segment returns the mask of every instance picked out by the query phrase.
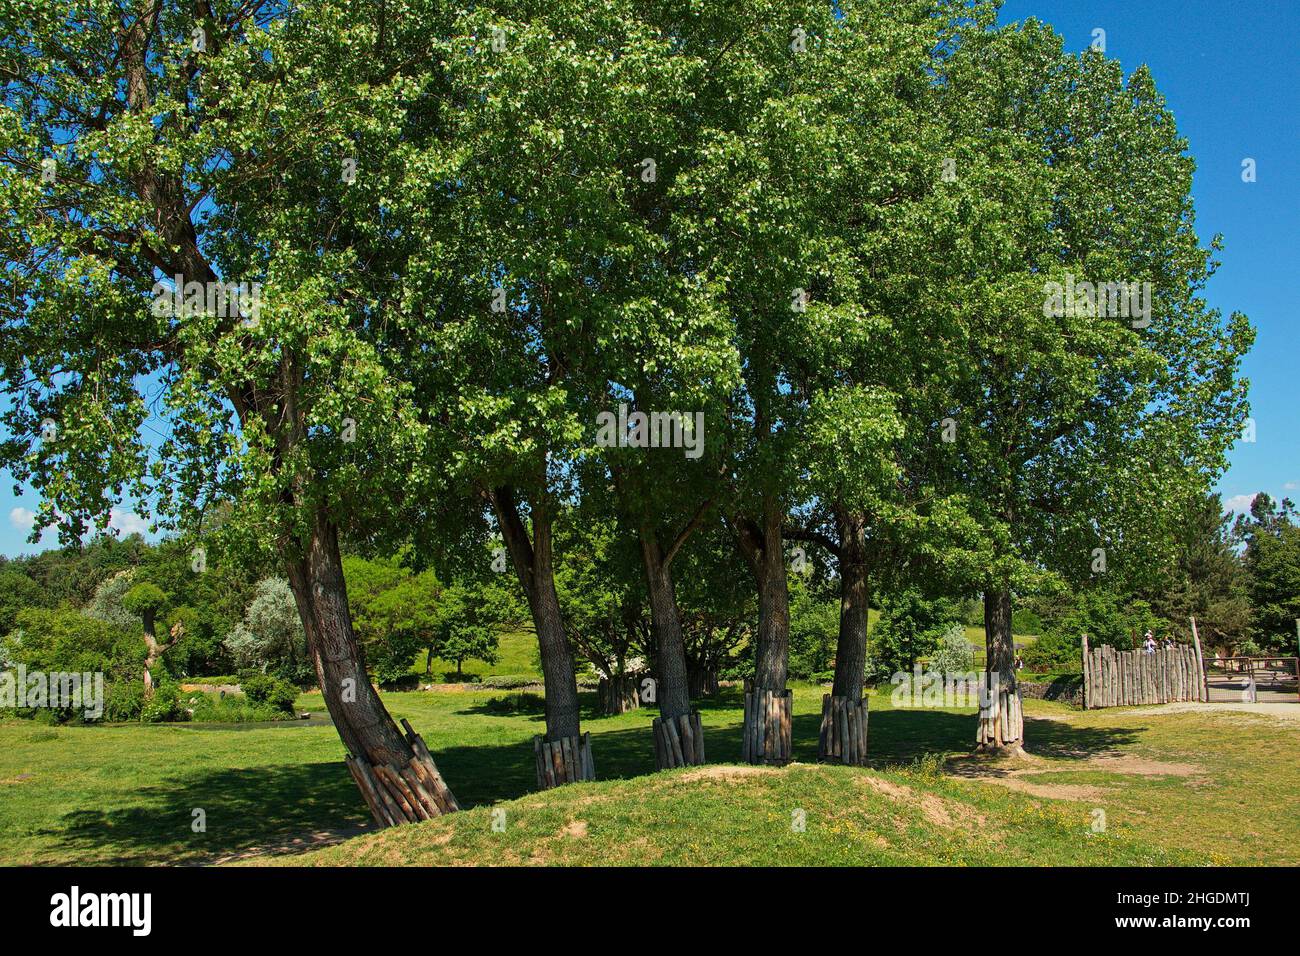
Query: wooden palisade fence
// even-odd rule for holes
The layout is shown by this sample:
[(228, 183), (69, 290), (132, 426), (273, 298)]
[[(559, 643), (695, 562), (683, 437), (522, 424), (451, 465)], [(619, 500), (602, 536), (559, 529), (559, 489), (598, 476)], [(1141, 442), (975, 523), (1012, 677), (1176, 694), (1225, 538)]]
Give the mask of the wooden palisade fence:
[(571, 783), (595, 780), (594, 762), (591, 751), (590, 732), (578, 736), (561, 738), (554, 741), (546, 741), (542, 735), (534, 736), (535, 759), (538, 785), (541, 790)]
[(393, 764), (372, 764), (363, 758), (347, 755), (345, 761), (377, 823), (382, 827), (416, 822), (459, 810), (457, 801), (443, 780), (423, 740), (404, 718), (401, 722), (414, 755), (404, 768)]
[(652, 722), (657, 770), (679, 767), (705, 764), (704, 744), (700, 712), (693, 712), (675, 717), (657, 717)]
[(867, 698), (854, 699), (827, 694), (823, 696), (822, 720), (819, 736), (819, 760), (861, 766), (866, 765), (867, 751), (868, 709)]
[(1083, 638), (1083, 675), (1084, 707), (1088, 709), (1119, 706), (1207, 700), (1202, 657), (1198, 639), (1194, 645), (1178, 644), (1170, 648), (1158, 647), (1151, 654), (1141, 648), (1125, 651), (1105, 645), (1089, 649), (1086, 634)]
[(792, 761), (792, 693), (789, 689), (778, 691), (748, 686), (744, 696), (744, 732), (742, 742), (742, 758), (746, 763), (783, 765)]

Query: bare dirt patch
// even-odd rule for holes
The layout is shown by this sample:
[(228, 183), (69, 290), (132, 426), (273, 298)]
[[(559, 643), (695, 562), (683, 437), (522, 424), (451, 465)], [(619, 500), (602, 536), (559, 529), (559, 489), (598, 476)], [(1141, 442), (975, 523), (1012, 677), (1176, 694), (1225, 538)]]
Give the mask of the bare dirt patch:
[(1120, 775), (1141, 776), (1170, 776), (1196, 779), (1189, 782), (1194, 784), (1203, 779), (1204, 769), (1196, 764), (1155, 760), (1132, 754), (1104, 754), (1084, 760), (1051, 762), (1035, 757), (1014, 761), (983, 761), (973, 757), (955, 758), (948, 763), (947, 772), (952, 776), (997, 784), (1033, 796), (1044, 798), (1085, 801), (1095, 800), (1113, 791), (1113, 787), (1079, 784), (1058, 784), (1029, 780), (1022, 778), (1057, 773), (1096, 771)]
[(687, 782), (699, 780), (729, 780), (776, 773), (780, 770), (754, 766), (719, 765), (715, 766), (704, 767), (684, 773), (678, 779), (683, 782)]
[(570, 822), (559, 831), (561, 836), (578, 839), (586, 838), (588, 831), (588, 825), (585, 821), (579, 820), (575, 820)]
[[(893, 801), (917, 806), (927, 821), (935, 825), (950, 828), (957, 825), (950, 802), (934, 794), (920, 793), (906, 786), (876, 776), (863, 775), (854, 778), (859, 782), (881, 793)], [(980, 817), (979, 822), (984, 822)]]

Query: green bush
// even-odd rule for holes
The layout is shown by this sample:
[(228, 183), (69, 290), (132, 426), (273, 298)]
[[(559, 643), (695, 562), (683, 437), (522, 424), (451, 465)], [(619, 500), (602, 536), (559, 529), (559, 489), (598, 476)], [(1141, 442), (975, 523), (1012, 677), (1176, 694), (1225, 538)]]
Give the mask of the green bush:
[(205, 723), (228, 723), (265, 722), (288, 719), (293, 714), (269, 704), (254, 702), (242, 695), (213, 693), (192, 693), (185, 696), (182, 704), (192, 711), (192, 720)]
[(544, 698), (539, 694), (528, 692), (522, 692), (489, 699), (483, 706), (488, 713), (499, 715), (534, 714), (544, 713), (545, 705)]
[[(1027, 607), (1014, 610), (1012, 617), (1012, 630), (1014, 634), (1023, 635), (1040, 635), (1043, 630), (1043, 624), (1037, 613)], [(978, 622), (982, 625), (983, 621)]]
[(930, 668), (944, 674), (956, 674), (970, 672), (974, 666), (974, 655), (963, 626), (959, 623), (952, 625), (944, 631), (929, 661)]
[(1027, 669), (1032, 672), (1039, 673), (1066, 668), (1073, 664), (1077, 669), (1081, 664), (1081, 640), (1060, 631), (1052, 631), (1042, 636), (1023, 650), (1021, 656)]
[(960, 604), (945, 598), (930, 598), (915, 589), (908, 589), (889, 597), (883, 604), (882, 614), (869, 634), (869, 676), (878, 682), (889, 680), (894, 673), (911, 671), (916, 661), (933, 653), (944, 635), (955, 625), (960, 624)]
[(135, 721), (140, 719), (145, 700), (144, 688), (141, 681), (114, 681), (105, 686), (104, 720), (111, 722)]
[(535, 676), (527, 675), (497, 675), (488, 677), (482, 682), (485, 687), (496, 689), (515, 689), (540, 683), (539, 679)]
[(789, 640), (789, 672), (792, 677), (811, 680), (815, 674), (830, 670), (834, 658), (838, 639), (839, 619), (839, 605), (837, 601), (819, 599), (807, 586), (796, 583), (791, 589)]
[(140, 721), (147, 723), (157, 723), (184, 720), (188, 719), (188, 714), (181, 706), (179, 685), (169, 682), (163, 682), (155, 686), (153, 694), (145, 699), (140, 714)]
[(298, 694), (297, 687), (281, 678), (266, 674), (255, 674), (241, 680), (241, 689), (246, 697), (255, 704), (266, 704), (276, 710), (291, 713)]

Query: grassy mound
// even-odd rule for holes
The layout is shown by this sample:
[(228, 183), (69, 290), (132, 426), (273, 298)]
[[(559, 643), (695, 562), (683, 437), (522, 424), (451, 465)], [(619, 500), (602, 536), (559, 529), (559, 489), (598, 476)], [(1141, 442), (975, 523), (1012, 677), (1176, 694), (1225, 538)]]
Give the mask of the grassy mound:
[(366, 835), (323, 849), (282, 860), (295, 865), (1075, 865), (1201, 865), (1209, 860), (1193, 853), (1147, 845), (1125, 826), (1094, 833), (1091, 812), (1085, 805), (1036, 800), (1000, 788), (974, 785), (938, 776), (931, 768), (881, 772), (853, 768), (797, 764), (781, 769), (720, 765), (565, 787), (459, 813), (442, 819)]

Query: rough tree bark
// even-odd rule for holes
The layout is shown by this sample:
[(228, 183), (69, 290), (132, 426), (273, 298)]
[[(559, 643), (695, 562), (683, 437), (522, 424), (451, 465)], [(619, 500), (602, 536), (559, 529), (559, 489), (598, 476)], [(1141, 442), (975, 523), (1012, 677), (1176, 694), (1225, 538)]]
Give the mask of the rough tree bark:
[[(647, 520), (641, 525), (639, 536), (650, 601), (652, 626), (655, 634), (657, 674), (656, 697), (661, 715), (652, 723), (658, 768), (663, 769), (690, 764), (704, 764), (704, 750), (699, 715), (692, 713), (685, 644), (670, 566), (681, 547), (699, 525), (710, 504), (706, 501), (666, 551), (661, 548), (657, 533)], [(690, 746), (681, 746), (683, 738), (690, 738)]]
[(144, 664), (143, 682), (146, 694), (152, 694), (154, 687), (152, 672), (165, 652), (175, 645), (179, 639), (180, 633), (172, 633), (171, 640), (164, 644), (159, 644), (156, 638), (156, 610), (147, 608), (142, 614), (144, 637), (147, 649), (147, 654)]
[[(539, 643), (545, 691), (546, 744), (563, 745), (566, 740), (572, 748), (590, 747), (581, 735), (578, 696), (573, 654), (563, 624), (554, 578), (551, 516), (545, 508), (535, 501), (531, 510), (532, 538), (519, 514), (514, 489), (508, 485), (489, 489), (487, 496), (493, 507), (508, 552), (528, 602)], [(590, 759), (569, 761), (544, 778), (539, 770), (539, 787), (594, 779), (594, 767)]]
[(789, 732), (791, 698), (785, 688), (788, 677), (789, 629), (788, 580), (782, 545), (783, 513), (774, 500), (764, 499), (761, 524), (743, 517), (736, 522), (738, 544), (755, 578), (759, 601), (755, 678), (747, 697), (742, 758), (751, 763), (787, 763), (791, 758)]
[(351, 622), (336, 529), (321, 510), (313, 514), (310, 531), (301, 551), (286, 560), (286, 570), (307, 638), (307, 643), (324, 701), (342, 741), (350, 753), (346, 762), (377, 822), (383, 827), (426, 819), (459, 809), (422, 740), (408, 727), (404, 736), (391, 718), (367, 676)]
[(865, 518), (860, 515), (841, 511), (836, 514), (839, 533), (839, 567), (841, 582), (841, 608), (832, 695), (856, 700), (861, 698), (864, 689), (867, 643), (869, 570), (865, 546)]
[(855, 765), (865, 765), (867, 754), (866, 742), (867, 704), (864, 698), (868, 613), (868, 566), (865, 542), (866, 516), (837, 506), (835, 510), (838, 543), (823, 542), (838, 559), (841, 585), (841, 608), (832, 694), (823, 696), (822, 720), (819, 735), (819, 759)]
[(1010, 588), (996, 585), (984, 591), (984, 612), (986, 636), (986, 671), (977, 731), (977, 745), (980, 750), (1018, 754), (1023, 752), (1023, 726), (1022, 703), (1016, 679), (1014, 645), (1011, 626), (1012, 598)]

